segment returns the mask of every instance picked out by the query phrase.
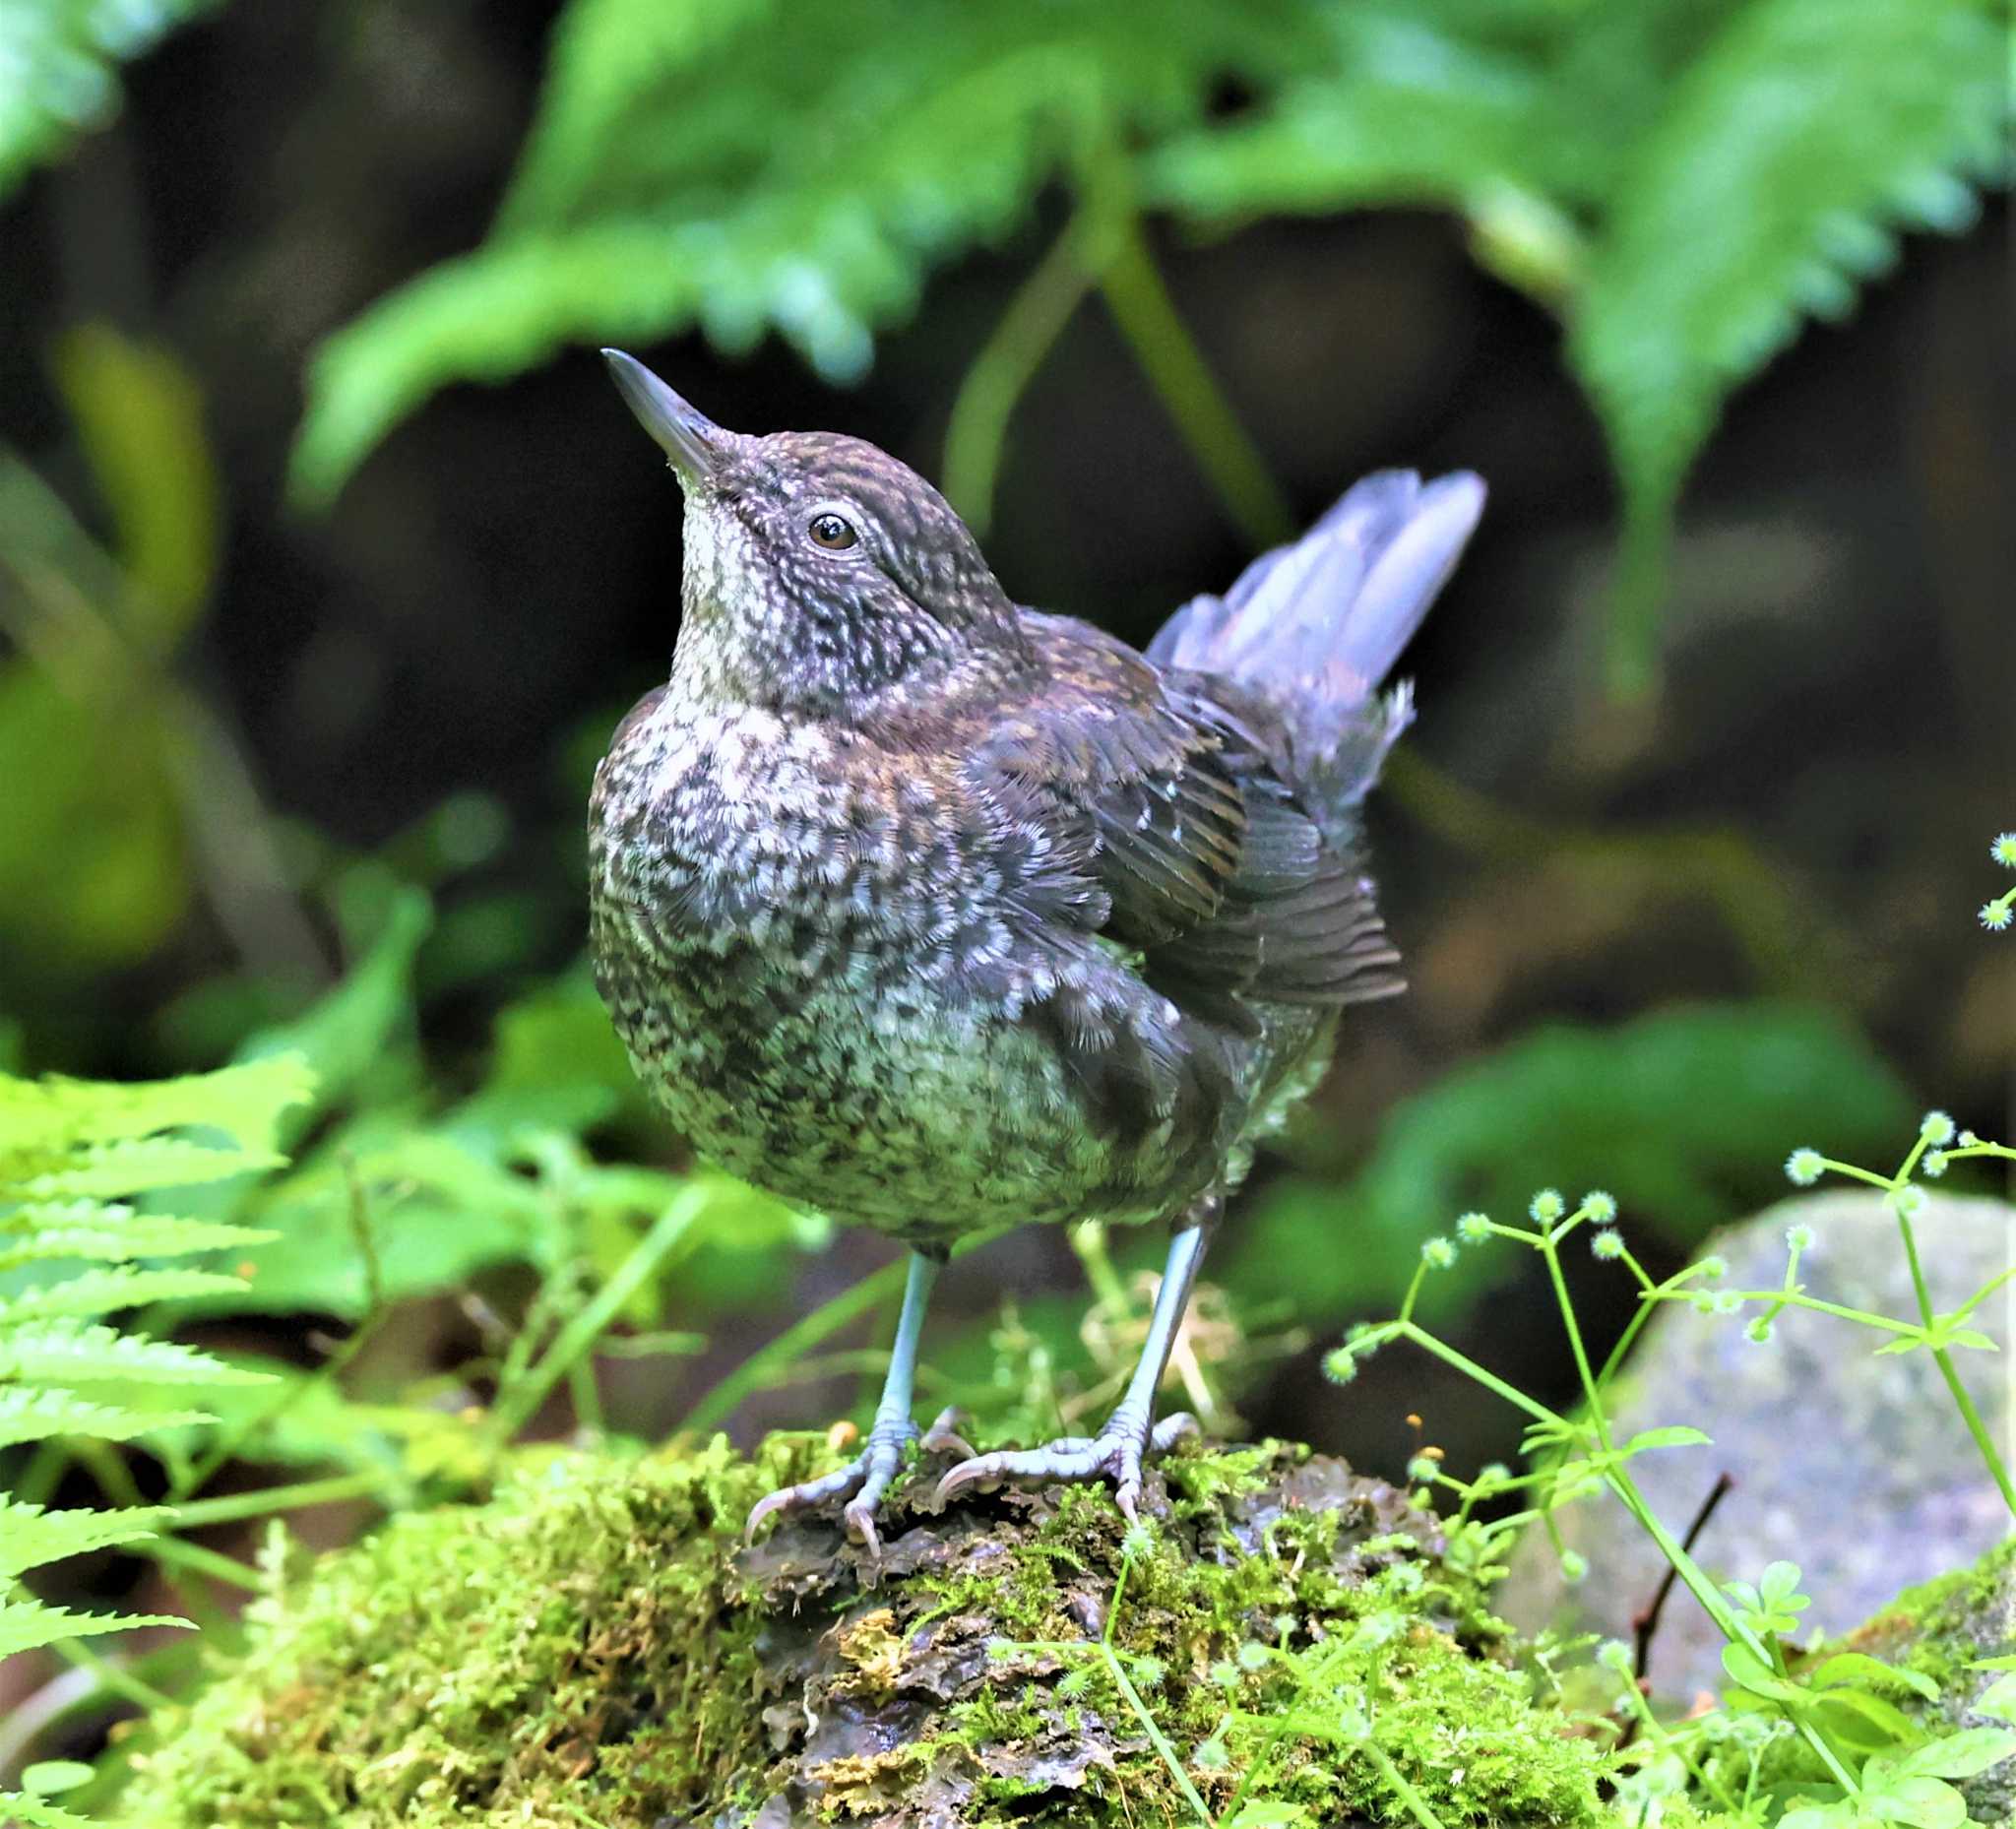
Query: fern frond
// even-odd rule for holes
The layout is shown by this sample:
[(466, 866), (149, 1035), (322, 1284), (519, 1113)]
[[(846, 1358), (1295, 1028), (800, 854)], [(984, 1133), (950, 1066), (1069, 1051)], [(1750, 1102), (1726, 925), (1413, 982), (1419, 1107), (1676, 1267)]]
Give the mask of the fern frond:
[(174, 1615), (85, 1614), (31, 1599), (0, 1601), (0, 1661), (24, 1651), (45, 1647), (66, 1640), (148, 1626), (190, 1627), (192, 1622)]
[(15, 1234), (14, 1242), (0, 1244), (0, 1271), (32, 1261), (71, 1259), (117, 1263), (247, 1247), (271, 1241), (276, 1234), (268, 1230), (221, 1222), (138, 1213), (129, 1205), (87, 1200), (60, 1202), (26, 1202), (10, 1210), (0, 1210), (0, 1239)]
[(0, 200), (32, 165), (56, 156), (77, 133), (97, 125), (117, 108), (118, 89), (112, 66), (143, 54), (169, 30), (212, 9), (217, 0), (150, 0), (150, 4), (109, 6), (87, 0), (11, 0), (0, 12), (0, 68), (9, 74), (0, 88)]
[(46, 1799), (0, 1790), (0, 1820), (19, 1825), (21, 1829), (98, 1829), (98, 1825)]
[(143, 1269), (120, 1265), (111, 1269), (94, 1270), (0, 1298), (0, 1342), (13, 1329), (30, 1322), (57, 1318), (95, 1318), (159, 1301), (170, 1301), (244, 1292), (244, 1282), (237, 1277), (193, 1269)]
[(641, 0), (579, 0), (560, 31), (539, 120), (489, 243), (383, 301), (322, 347), (311, 368), (309, 410), (294, 456), (294, 486), (325, 500), (395, 422), (451, 379), (502, 379), (576, 340), (653, 340), (698, 324), (724, 349), (741, 350), (774, 329), (831, 380), (854, 379), (868, 366), (874, 332), (909, 312), (932, 265), (1012, 226), (1041, 184), (1098, 150), (1195, 121), (1222, 77), (1269, 84), (1316, 52), (1318, 13), (1303, 0), (1266, 0), (1240, 9), (1194, 0), (1082, 0), (1041, 7), (975, 6), (959, 0), (798, 0), (786, 17), (753, 0), (715, 10)]
[[(314, 1076), (304, 1057), (290, 1051), (200, 1075), (133, 1084), (79, 1081), (53, 1075), (32, 1081), (0, 1074), (0, 1182), (17, 1181), (35, 1170), (17, 1169), (15, 1157), (60, 1155), (72, 1150), (153, 1137), (167, 1131), (193, 1127), (227, 1132), (249, 1153), (266, 1156), (278, 1148), (282, 1115), (313, 1095)], [(136, 1192), (153, 1185), (177, 1185), (134, 1182), (122, 1192)]]
[(60, 1319), (35, 1323), (0, 1333), (0, 1379), (64, 1386), (104, 1382), (162, 1385), (264, 1383), (262, 1375), (236, 1368), (212, 1355), (184, 1345), (124, 1335), (104, 1325)]
[(164, 1508), (132, 1508), (110, 1511), (55, 1510), (20, 1502), (0, 1493), (0, 1588), (18, 1578), (23, 1572), (72, 1556), (152, 1537), (155, 1526), (169, 1514)]
[(1986, 180), (2003, 168), (2008, 121), (2004, 32), (1979, 0), (1753, 0), (1685, 71), (1623, 174), (1574, 320), (1569, 354), (1601, 413), (1624, 486), (1627, 526), (1614, 675), (1628, 689), (1652, 670), (1652, 624), (1673, 505), (1686, 473), (1717, 419), (1724, 397), (1793, 338), (1806, 316), (1842, 316), (1863, 282), (1891, 262), (1899, 228), (1956, 230), (1974, 220), (1973, 180)]
[(64, 1435), (78, 1435), (105, 1441), (127, 1441), (148, 1433), (206, 1423), (214, 1419), (204, 1411), (147, 1411), (90, 1401), (66, 1390), (0, 1386), (0, 1449)]

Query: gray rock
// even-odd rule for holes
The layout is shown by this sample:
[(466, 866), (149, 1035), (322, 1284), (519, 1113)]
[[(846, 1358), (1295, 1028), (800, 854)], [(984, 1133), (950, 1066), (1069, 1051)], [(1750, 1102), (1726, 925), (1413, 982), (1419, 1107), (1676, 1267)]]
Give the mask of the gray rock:
[[(1789, 1308), (1768, 1344), (1749, 1341), (1742, 1321), (1670, 1304), (1648, 1325), (1614, 1413), (1617, 1437), (1664, 1424), (1694, 1424), (1714, 1438), (1712, 1447), (1653, 1451), (1634, 1460), (1632, 1473), (1660, 1518), (1678, 1536), (1724, 1471), (1735, 1481), (1696, 1545), (1696, 1557), (1716, 1580), (1752, 1579), (1774, 1558), (1797, 1563), (1814, 1603), (1802, 1626), (1839, 1636), (1885, 1608), (1903, 1588), (1971, 1564), (2011, 1530), (2011, 1519), (1929, 1354), (1876, 1355), (1880, 1340), (1863, 1326)], [(1799, 1196), (1727, 1231), (1712, 1246), (1730, 1262), (1726, 1289), (1771, 1288), (1783, 1280), (1788, 1227), (1803, 1222), (1817, 1236), (1799, 1271), (1807, 1294), (1906, 1319), (1918, 1313), (1896, 1220), (1879, 1195), (1856, 1192)], [(1589, 1559), (1587, 1578), (1570, 1590), (1544, 1536), (1529, 1533), (1497, 1597), (1500, 1611), (1529, 1630), (1550, 1621), (1630, 1641), (1634, 1616), (1652, 1597), (1667, 1566), (1652, 1543), (1614, 1502), (1599, 1496), (1569, 1509), (1559, 1519), (1565, 1541)], [(1950, 1309), (2016, 1260), (2016, 1208), (2002, 1201), (1934, 1196), (1914, 1223), (1934, 1308)], [(1669, 1698), (1721, 1687), (1721, 1635), (1683, 1589), (1674, 1590), (1651, 1650), (1649, 1675)], [(2005, 1291), (1985, 1302), (1974, 1320), (2003, 1351), (1958, 1353), (1958, 1367), (1993, 1438), (2008, 1455), (2012, 1296)]]

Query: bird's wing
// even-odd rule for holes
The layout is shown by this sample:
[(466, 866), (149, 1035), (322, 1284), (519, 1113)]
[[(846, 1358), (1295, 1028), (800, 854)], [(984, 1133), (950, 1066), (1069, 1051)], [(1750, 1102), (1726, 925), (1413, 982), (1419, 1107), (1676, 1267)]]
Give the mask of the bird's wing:
[(1029, 616), (1040, 629), (1048, 677), (1039, 695), (999, 715), (973, 761), (1008, 794), (1017, 819), (1036, 819), (1075, 872), (1100, 892), (1075, 904), (1081, 922), (1140, 951), (1148, 976), (1182, 1004), (1240, 991), (1278, 1002), (1339, 1004), (1398, 990), (1388, 969), (1394, 962), (1356, 855), (1332, 848), (1281, 776), (1264, 724), (1266, 708), (1226, 681), (1195, 674), (1165, 674), (1115, 639), (1068, 618)]

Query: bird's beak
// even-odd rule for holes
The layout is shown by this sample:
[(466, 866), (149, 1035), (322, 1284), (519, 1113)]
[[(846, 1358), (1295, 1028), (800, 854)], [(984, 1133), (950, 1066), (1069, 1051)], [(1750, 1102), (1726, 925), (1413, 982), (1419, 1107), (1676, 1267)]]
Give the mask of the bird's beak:
[(726, 433), (685, 401), (642, 363), (623, 351), (605, 347), (602, 352), (615, 384), (642, 426), (665, 452), (683, 486), (702, 480), (713, 473), (722, 455)]

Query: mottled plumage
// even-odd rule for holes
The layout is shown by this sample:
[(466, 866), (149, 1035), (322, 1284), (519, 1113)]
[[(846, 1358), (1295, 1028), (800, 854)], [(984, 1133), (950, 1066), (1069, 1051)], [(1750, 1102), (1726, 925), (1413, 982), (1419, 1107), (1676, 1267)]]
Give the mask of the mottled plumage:
[(591, 815), (592, 934), (598, 983), (640, 1077), (702, 1153), (755, 1183), (939, 1255), (962, 1233), (1015, 1222), (1183, 1219), (1238, 1180), (1253, 1143), (1324, 1067), (1340, 1010), (1401, 988), (1360, 851), (1354, 809), (1408, 715), (1406, 695), (1373, 692), (1468, 537), (1482, 498), (1475, 478), (1383, 473), (1357, 485), (1303, 541), (1258, 560), (1227, 595), (1185, 605), (1144, 657), (1089, 624), (1013, 605), (943, 497), (898, 461), (854, 439), (813, 433), (745, 438), (711, 425), (642, 370), (617, 366), (626, 394), (671, 455), (685, 491), (683, 617), (670, 678), (625, 719), (597, 777)]

